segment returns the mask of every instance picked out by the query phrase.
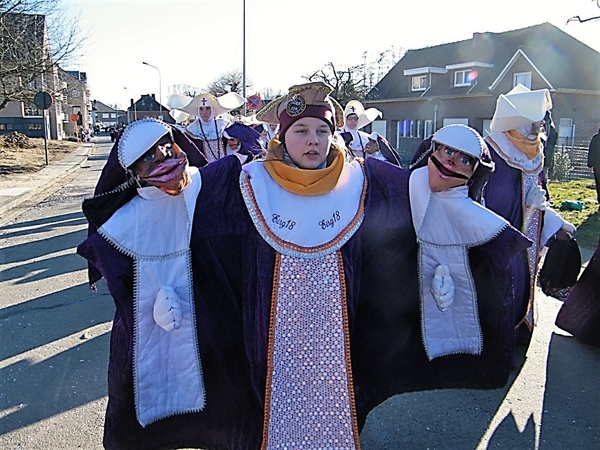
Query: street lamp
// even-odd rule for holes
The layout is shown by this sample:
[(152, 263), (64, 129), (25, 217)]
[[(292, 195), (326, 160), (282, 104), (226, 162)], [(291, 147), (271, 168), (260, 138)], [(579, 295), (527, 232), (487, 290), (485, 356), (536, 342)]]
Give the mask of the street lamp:
[[(137, 120), (137, 114), (136, 103), (134, 99), (135, 98), (132, 98), (133, 102), (134, 110), (134, 120)], [(126, 87), (124, 87), (124, 89), (131, 92), (131, 90)], [(130, 122), (129, 117), (129, 109), (128, 112), (128, 123)]]
[(142, 62), (142, 64), (146, 65), (153, 68), (157, 70), (159, 78), (159, 94), (160, 114), (160, 119), (162, 119), (162, 107), (163, 109), (162, 102), (162, 90), (161, 73), (159, 69), (155, 66), (146, 62)]
[(246, 4), (245, 0), (243, 0), (243, 59), (242, 82), (242, 95), (244, 98), (243, 113), (245, 117), (246, 114), (246, 56)]

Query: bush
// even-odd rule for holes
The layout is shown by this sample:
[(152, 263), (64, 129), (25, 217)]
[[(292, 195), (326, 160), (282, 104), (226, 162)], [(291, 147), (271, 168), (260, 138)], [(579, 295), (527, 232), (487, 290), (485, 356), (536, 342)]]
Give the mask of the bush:
[(559, 181), (567, 181), (570, 174), (574, 169), (569, 156), (566, 151), (562, 151), (554, 154), (554, 161), (552, 173), (552, 178)]

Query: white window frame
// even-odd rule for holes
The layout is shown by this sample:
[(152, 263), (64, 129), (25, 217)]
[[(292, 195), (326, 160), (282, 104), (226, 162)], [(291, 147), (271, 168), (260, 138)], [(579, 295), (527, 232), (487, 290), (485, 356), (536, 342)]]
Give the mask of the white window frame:
[(531, 89), (532, 81), (532, 73), (530, 72), (519, 72), (513, 74), (513, 87), (517, 86), (519, 83), (530, 89)]
[(413, 92), (416, 91), (425, 91), (427, 87), (427, 75), (418, 75), (412, 77), (411, 89)]
[(471, 81), (469, 79), (469, 74), (470, 74), (472, 70), (471, 69), (467, 69), (465, 70), (458, 70), (454, 72), (454, 86), (456, 87), (469, 86), (471, 85)]
[(424, 138), (426, 138), (432, 135), (433, 133), (433, 121), (431, 120), (425, 120), (424, 123)]

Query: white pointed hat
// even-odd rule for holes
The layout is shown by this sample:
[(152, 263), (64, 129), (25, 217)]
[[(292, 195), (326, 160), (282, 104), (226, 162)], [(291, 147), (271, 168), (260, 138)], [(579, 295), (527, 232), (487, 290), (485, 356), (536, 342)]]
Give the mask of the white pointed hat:
[(357, 100), (350, 100), (346, 105), (344, 112), (344, 121), (351, 114), (356, 114), (358, 117), (357, 125), (356, 129), (361, 129), (375, 120), (379, 117), (382, 117), (382, 112), (375, 108), (371, 108), (365, 109), (361, 102)]
[(202, 106), (210, 106), (213, 110), (214, 117), (217, 117), (241, 106), (245, 103), (245, 98), (234, 92), (230, 92), (222, 96), (218, 97), (208, 93), (200, 94), (189, 100), (186, 105), (176, 104), (182, 100), (175, 97), (174, 102), (177, 106), (172, 106), (174, 108), (187, 113), (193, 116), (198, 116), (198, 108)]
[(495, 112), (490, 124), (490, 128), (491, 132), (502, 132), (520, 128), (542, 120), (547, 112), (552, 109), (552, 100), (548, 89), (531, 90), (521, 84), (519, 84), (506, 94), (501, 94), (497, 100)]

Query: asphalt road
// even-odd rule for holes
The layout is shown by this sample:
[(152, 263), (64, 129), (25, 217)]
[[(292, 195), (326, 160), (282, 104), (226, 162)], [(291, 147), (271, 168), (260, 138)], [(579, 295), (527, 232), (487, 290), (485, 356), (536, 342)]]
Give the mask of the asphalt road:
[[(97, 294), (87, 288), (85, 261), (75, 254), (75, 246), (86, 237), (86, 222), (80, 210), (81, 198), (91, 193), (110, 147), (110, 141), (104, 139), (95, 146), (86, 166), (76, 171), (56, 187), (18, 207), (0, 221), (0, 449), (100, 449), (106, 396), (106, 377), (110, 323), (115, 308), (103, 282)], [(600, 390), (596, 387), (600, 377), (600, 349), (581, 344), (553, 325), (561, 302), (539, 293), (539, 322), (526, 355), (523, 348), (517, 353), (521, 365), (506, 388), (494, 390), (450, 390), (413, 393), (396, 396), (383, 403), (371, 413), (361, 437), (364, 450), (393, 449), (600, 449)]]

